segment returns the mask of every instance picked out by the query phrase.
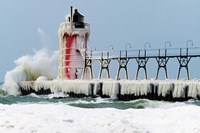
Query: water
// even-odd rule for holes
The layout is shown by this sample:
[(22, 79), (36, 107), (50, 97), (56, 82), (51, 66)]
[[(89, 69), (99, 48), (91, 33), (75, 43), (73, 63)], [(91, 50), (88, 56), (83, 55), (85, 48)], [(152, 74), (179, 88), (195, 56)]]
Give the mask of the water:
[(15, 132), (19, 133), (36, 132), (48, 132), (53, 133), (72, 132), (77, 133), (82, 132), (91, 133), (95, 132), (99, 133), (104, 132), (127, 133), (131, 132), (142, 133), (167, 133), (171, 132), (178, 133), (187, 133), (189, 132), (200, 133), (200, 102), (194, 100), (183, 102), (174, 102), (154, 101), (145, 99), (141, 99), (129, 101), (120, 101), (115, 99), (105, 98), (105, 99), (97, 97), (98, 98), (71, 98), (67, 96), (63, 98), (63, 94), (38, 95), (32, 94), (25, 96), (18, 96), (8, 95), (1, 91), (0, 92), (0, 132)]
[[(40, 95), (32, 94), (24, 96), (19, 96), (9, 95), (5, 93), (1, 88), (0, 91), (0, 104), (4, 104), (8, 105), (15, 104), (26, 104), (41, 103), (45, 104), (58, 103), (63, 103), (63, 104), (75, 107), (84, 108), (114, 108), (123, 110), (126, 109), (137, 109), (154, 108), (158, 108), (166, 106), (170, 106), (187, 105), (191, 105), (200, 106), (200, 101), (196, 100), (192, 100), (183, 102), (172, 102), (158, 101), (154, 101), (146, 99), (141, 99), (129, 101), (122, 101), (110, 98), (99, 98), (101, 97), (93, 98), (89, 97), (81, 98), (73, 98), (66, 96), (63, 94), (56, 94), (44, 95)], [(1, 82), (1, 86), (3, 83), (4, 82)]]
[(107, 108), (126, 109), (132, 108), (136, 109), (149, 107), (153, 107), (155, 103), (156, 104), (162, 103), (157, 101), (152, 101), (143, 99), (132, 101), (126, 102), (120, 101), (113, 99), (92, 98), (49, 98), (49, 96), (39, 96), (32, 94), (31, 95), (23, 96), (10, 96), (12, 95), (6, 96), (0, 96), (0, 103), (3, 104), (9, 104), (7, 105), (16, 104), (41, 103), (47, 104), (50, 103), (64, 103), (64, 104), (76, 107), (85, 108)]
[(129, 101), (120, 101), (115, 99), (105, 98), (99, 98), (101, 97), (95, 98), (89, 98), (91, 97), (85, 98), (73, 98), (67, 97), (63, 98), (61, 97), (57, 97), (57, 95), (52, 95), (54, 94), (48, 95), (41, 95), (31, 94), (26, 96), (25, 96), (1, 95), (0, 98), (0, 104), (5, 104), (9, 105), (14, 104), (22, 104), (41, 103), (45, 104), (52, 103), (61, 103), (75, 107), (84, 108), (114, 108), (123, 110), (126, 109), (137, 109), (154, 108), (158, 108), (163, 106), (167, 106), (186, 105), (191, 105), (200, 106), (200, 101), (194, 100), (192, 100), (184, 102), (170, 102), (158, 101), (154, 101), (146, 99), (141, 99)]
[[(14, 104), (20, 104), (39, 103), (47, 104), (50, 103), (63, 103), (63, 104), (75, 107), (84, 108), (114, 108), (123, 110), (126, 109), (137, 109), (154, 108), (158, 108), (162, 106), (167, 106), (186, 105), (191, 105), (200, 106), (200, 101), (196, 100), (192, 100), (184, 102), (174, 102), (154, 101), (145, 99), (141, 99), (129, 101), (120, 101), (115, 99), (109, 98), (99, 98), (101, 97), (93, 98), (89, 97), (81, 98), (72, 98), (65, 95), (61, 93), (61, 94), (40, 95), (32, 94), (24, 96), (19, 96), (9, 95), (5, 93), (1, 88), (0, 91), (0, 104), (5, 104), (9, 105)], [(1, 87), (3, 84), (3, 82), (1, 82), (0, 85)]]

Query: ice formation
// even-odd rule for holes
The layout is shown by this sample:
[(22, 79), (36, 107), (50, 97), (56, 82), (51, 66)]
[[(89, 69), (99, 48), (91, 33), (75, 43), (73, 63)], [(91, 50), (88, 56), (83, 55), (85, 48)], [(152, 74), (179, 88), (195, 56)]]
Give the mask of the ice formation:
[(162, 96), (164, 97), (168, 94), (172, 93), (173, 97), (176, 98), (185, 98), (186, 93), (189, 97), (195, 98), (196, 100), (199, 95), (200, 97), (200, 84), (198, 80), (192, 80), (188, 81), (182, 80), (178, 81), (178, 80), (146, 80), (139, 81), (135, 80), (119, 80), (121, 81), (113, 80), (57, 80), (47, 81), (43, 80), (43, 81), (34, 81), (26, 82), (28, 81), (23, 82), (23, 81), (19, 82), (19, 84), (23, 89), (27, 90), (31, 88), (37, 91), (42, 89), (47, 90), (45, 89), (50, 89), (52, 93), (59, 92), (63, 92), (68, 93), (72, 92), (78, 94), (93, 95), (97, 95), (99, 91), (103, 90), (102, 91), (102, 95), (106, 95), (111, 97), (115, 97), (120, 94), (121, 95), (130, 95), (134, 94), (136, 96), (146, 95), (149, 93), (154, 93), (152, 92), (153, 90), (155, 94), (155, 89), (157, 89), (157, 92), (158, 96)]
[(85, 52), (87, 49), (87, 44), (89, 37), (90, 29), (89, 24), (84, 23), (84, 15), (83, 17), (80, 13), (79, 14), (75, 8), (74, 13), (72, 8), (71, 6), (71, 15), (67, 15), (66, 18), (65, 22), (61, 23), (59, 28), (58, 33), (60, 45), (59, 68), (58, 66), (59, 71), (58, 74), (60, 79), (66, 79), (70, 80), (79, 79), (81, 78), (84, 67), (84, 64)]

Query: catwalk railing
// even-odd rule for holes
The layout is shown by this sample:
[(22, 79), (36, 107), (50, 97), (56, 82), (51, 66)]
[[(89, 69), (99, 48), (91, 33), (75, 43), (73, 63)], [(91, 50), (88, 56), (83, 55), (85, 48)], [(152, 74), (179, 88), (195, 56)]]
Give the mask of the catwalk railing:
[(85, 59), (85, 66), (83, 74), (83, 80), (86, 75), (86, 69), (90, 69), (91, 80), (93, 77), (92, 64), (94, 60), (98, 60), (100, 63), (100, 70), (98, 78), (101, 79), (103, 70), (107, 71), (107, 77), (110, 78), (110, 74), (109, 67), (111, 61), (116, 60), (118, 61), (118, 69), (116, 79), (119, 80), (120, 78), (120, 72), (123, 68), (125, 70), (126, 78), (127, 79), (129, 79), (128, 72), (128, 67), (127, 67), (130, 60), (136, 60), (137, 65), (137, 69), (135, 78), (137, 81), (140, 69), (144, 69), (145, 77), (147, 80), (147, 64), (150, 58), (151, 59), (155, 59), (157, 63), (157, 68), (156, 79), (158, 79), (159, 72), (162, 67), (165, 71), (165, 78), (168, 79), (167, 64), (170, 59), (175, 58), (176, 58), (179, 64), (178, 74), (177, 79), (181, 78), (180, 77), (180, 73), (182, 68), (185, 68), (187, 73), (187, 77), (188, 81), (190, 79), (188, 66), (191, 59), (194, 58), (200, 57), (200, 47), (185, 47), (187, 48), (182, 48), (154, 49), (124, 50), (119, 50), (99, 51), (86, 51), (84, 61)]

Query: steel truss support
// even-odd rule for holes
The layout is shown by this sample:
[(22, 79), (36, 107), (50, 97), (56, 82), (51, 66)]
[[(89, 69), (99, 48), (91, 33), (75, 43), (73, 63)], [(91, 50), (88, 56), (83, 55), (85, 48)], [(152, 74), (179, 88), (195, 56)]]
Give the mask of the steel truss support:
[(185, 56), (179, 56), (181, 57), (177, 57), (179, 64), (179, 68), (178, 75), (177, 79), (179, 79), (180, 75), (180, 72), (182, 68), (185, 68), (187, 73), (187, 79), (189, 80), (190, 79), (189, 75), (189, 71), (188, 66), (189, 62), (191, 59), (191, 57)]
[(165, 72), (165, 78), (168, 79), (167, 67), (167, 63), (169, 59), (169, 58), (165, 56), (166, 57), (160, 57), (156, 58), (157, 64), (158, 62), (158, 67), (156, 77), (156, 81), (158, 78), (160, 68), (164, 68)]
[[(93, 79), (94, 78), (93, 74), (92, 65), (92, 59), (91, 60), (89, 56), (88, 58), (86, 51), (85, 52), (85, 58), (84, 62), (85, 60), (84, 65), (82, 76), (81, 79), (85, 79), (87, 74), (87, 70), (90, 70), (90, 79)], [(92, 57), (92, 52), (91, 50), (91, 55), (90, 56)]]
[(149, 58), (147, 57), (140, 57), (136, 58), (136, 59), (138, 66), (136, 76), (136, 80), (138, 80), (138, 77), (139, 71), (142, 67), (143, 68), (145, 73), (145, 78), (147, 79), (148, 78), (147, 75), (146, 65), (148, 61)]
[(103, 57), (103, 51), (102, 54), (100, 61), (99, 59), (101, 66), (98, 79), (101, 79), (102, 78), (102, 74), (103, 70), (106, 70), (107, 74), (107, 78), (110, 78), (109, 65), (111, 61), (111, 59), (109, 59), (109, 53), (107, 53), (107, 57), (105, 60)]
[(126, 56), (124, 57), (121, 56), (121, 50), (120, 53), (120, 57), (116, 60), (118, 60), (119, 66), (117, 76), (117, 80), (120, 80), (120, 76), (119, 78), (121, 69), (124, 69), (126, 73), (125, 72), (126, 76), (126, 79), (128, 79), (128, 74), (127, 65), (129, 61), (129, 59), (127, 57), (127, 50), (126, 52)]

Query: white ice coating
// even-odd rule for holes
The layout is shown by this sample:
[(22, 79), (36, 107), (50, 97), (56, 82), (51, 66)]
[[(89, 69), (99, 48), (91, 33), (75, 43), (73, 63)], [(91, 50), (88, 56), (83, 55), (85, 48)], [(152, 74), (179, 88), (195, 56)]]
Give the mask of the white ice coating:
[(93, 91), (95, 95), (100, 91), (102, 82), (97, 80), (94, 80), (90, 81), (94, 84), (94, 88)]
[(119, 92), (119, 86), (120, 88), (119, 82), (118, 82), (114, 80), (107, 80), (106, 82), (106, 79), (103, 83), (103, 86), (102, 91), (103, 95), (107, 95), (113, 98), (115, 98)]
[(171, 82), (168, 81), (164, 82), (159, 82), (158, 85), (158, 89), (159, 87), (158, 91), (158, 95), (160, 95), (164, 97), (164, 95), (165, 97), (167, 93), (168, 95), (171, 90), (172, 92), (174, 88), (174, 84)]
[(120, 80), (121, 88), (121, 93), (122, 95), (129, 94), (135, 94), (137, 96), (142, 95), (146, 95), (149, 91), (150, 93), (150, 82), (148, 81), (140, 81), (134, 80), (136, 81), (132, 80), (133, 81), (129, 80), (131, 81), (122, 80), (121, 82)]
[(188, 97), (191, 97), (195, 99), (199, 96), (200, 96), (200, 82), (197, 80), (191, 80), (187, 81), (183, 80), (151, 80), (143, 80), (139, 81), (135, 80), (119, 80), (121, 81), (113, 80), (59, 80), (47, 81), (43, 80), (45, 81), (25, 82), (19, 82), (19, 84), (23, 89), (27, 90), (31, 88), (32, 88), (37, 91), (43, 88), (44, 90), (46, 89), (50, 89), (52, 93), (53, 92), (66, 92), (64, 93), (73, 92), (79, 94), (91, 95), (93, 93), (95, 96), (102, 88), (102, 93), (103, 95), (107, 95), (111, 97), (115, 97), (119, 94), (119, 90), (121, 95), (129, 94), (133, 94), (136, 96), (147, 95), (148, 93), (152, 93), (152, 90), (158, 89), (158, 95), (164, 97), (171, 92), (174, 98), (180, 98), (180, 97), (184, 98), (185, 96), (185, 90), (188, 89)]
[[(59, 65), (58, 70), (59, 78), (61, 79), (65, 79), (65, 68), (66, 68), (65, 64), (65, 60), (66, 52), (65, 53), (66, 47), (66, 40), (65, 35), (66, 33), (71, 36), (76, 35), (76, 39), (74, 40), (73, 41), (70, 49), (72, 49), (70, 54), (71, 54), (70, 62), (70, 66), (83, 69), (84, 63), (85, 50), (87, 49), (87, 44), (86, 40), (88, 40), (90, 29), (89, 24), (85, 24), (85, 27), (83, 28), (75, 28), (74, 25), (67, 21), (69, 16), (66, 17), (66, 22), (61, 23), (58, 32), (58, 36), (59, 38), (60, 48)], [(79, 70), (78, 77), (78, 79), (80, 79), (82, 74), (82, 70)], [(82, 55), (77, 55), (76, 50), (80, 51), (80, 54)], [(70, 76), (73, 76), (75, 72), (71, 72), (72, 75)]]
[(196, 98), (198, 93), (199, 96), (200, 92), (200, 82), (190, 82), (189, 84), (188, 82), (189, 88), (188, 96), (190, 96)]
[(53, 80), (51, 81), (21, 81), (18, 83), (20, 87), (21, 87), (25, 90), (30, 90), (30, 88), (35, 89), (33, 90), (38, 91), (42, 89), (46, 90), (49, 89), (50, 89), (52, 93), (56, 93), (60, 92), (67, 93), (73, 92), (77, 94), (83, 94), (87, 95), (91, 94), (91, 83), (89, 81), (81, 80)]

